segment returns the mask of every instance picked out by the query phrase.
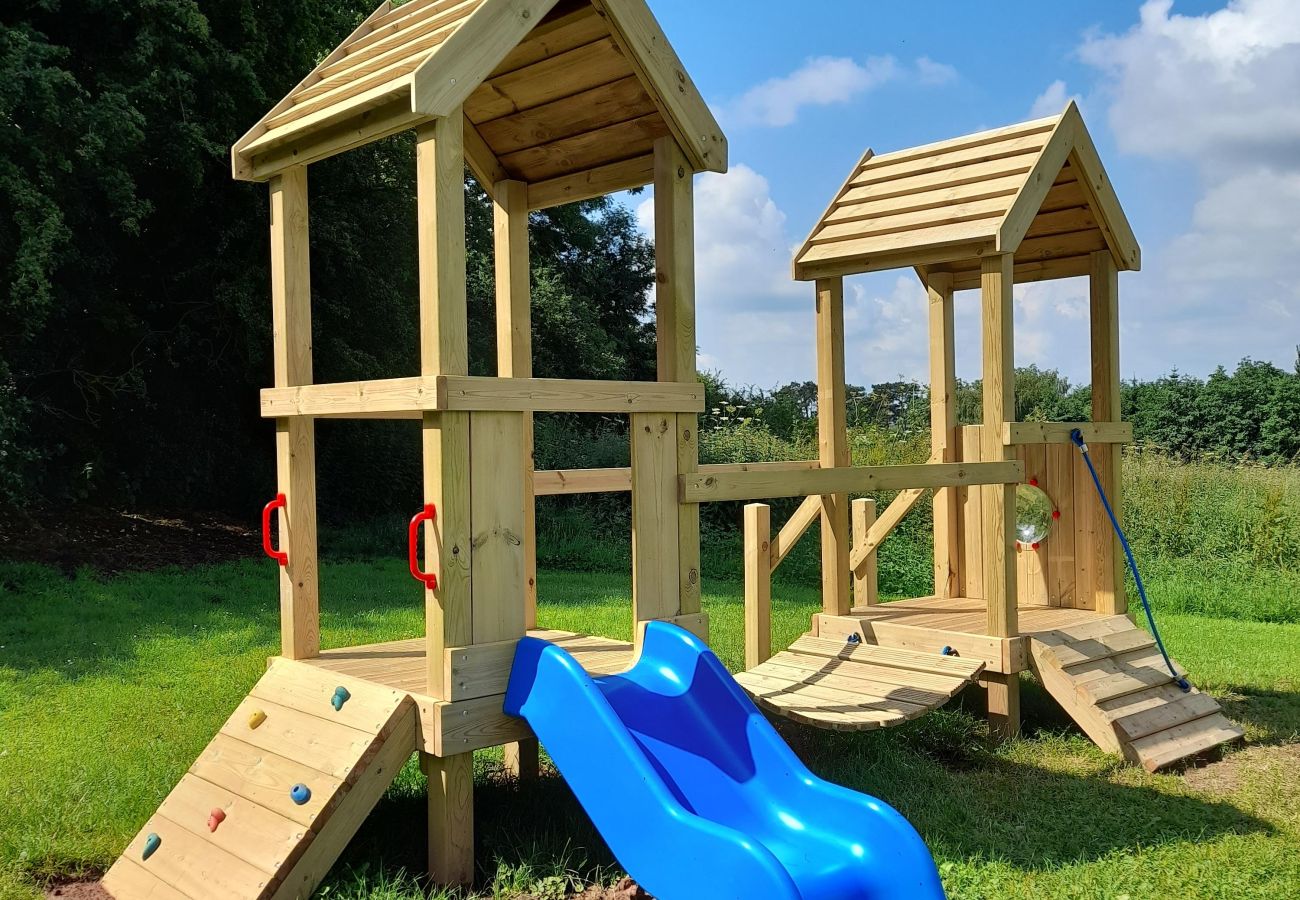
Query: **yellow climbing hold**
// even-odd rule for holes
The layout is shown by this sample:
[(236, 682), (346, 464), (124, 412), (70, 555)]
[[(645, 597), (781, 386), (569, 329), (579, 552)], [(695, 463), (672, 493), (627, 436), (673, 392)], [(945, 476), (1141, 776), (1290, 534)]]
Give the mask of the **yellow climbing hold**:
[(249, 717), (248, 722), (249, 729), (257, 729), (266, 719), (266, 713), (260, 709), (252, 712)]

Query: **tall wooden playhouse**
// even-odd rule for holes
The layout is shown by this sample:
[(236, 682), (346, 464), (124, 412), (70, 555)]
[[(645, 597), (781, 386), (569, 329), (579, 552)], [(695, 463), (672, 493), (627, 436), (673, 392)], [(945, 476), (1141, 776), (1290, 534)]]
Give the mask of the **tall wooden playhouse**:
[[(736, 677), (765, 710), (822, 727), (859, 730), (903, 722), (939, 705), (976, 680), (987, 688), (990, 717), (1003, 734), (1017, 731), (1019, 673), (1030, 668), (1096, 742), (1154, 769), (1240, 734), (1205, 694), (1181, 692), (1127, 612), (1115, 543), (1067, 433), (1082, 428), (1113, 498), (1119, 493), (1119, 446), (1131, 433), (1118, 419), (1117, 271), (1138, 267), (1138, 248), (1077, 112), (881, 157), (864, 156), (795, 260), (795, 278), (815, 281), (820, 458), (792, 463), (699, 466), (695, 431), (704, 400), (696, 369), (692, 176), (727, 169), (727, 141), (643, 0), (416, 0), (381, 6), (232, 148), (235, 178), (269, 183), (275, 385), (261, 393), (262, 416), (275, 421), (279, 494), (265, 514), (278, 514), (281, 616), (281, 653), (104, 878), (115, 898), (308, 898), (409, 757), (417, 751), (428, 780), (429, 873), (440, 884), (473, 880), (473, 750), (505, 745), (507, 765), (522, 778), (536, 773), (539, 746), (525, 723), (501, 711), (516, 641), (527, 633), (562, 644), (592, 673), (619, 672), (634, 660), (636, 643), (537, 628), (534, 497), (564, 493), (631, 492), (633, 622), (670, 621), (708, 639), (700, 597), (699, 503), (803, 496), (792, 518), (772, 535), (768, 506), (746, 506), (746, 671)], [(319, 160), (414, 129), (418, 196), (420, 373), (347, 385), (313, 383), (307, 169)], [(313, 423), (319, 418), (419, 419), (423, 433), (424, 497), (413, 499), (411, 573), (425, 586), (425, 635), (373, 646), (320, 649)], [(642, 383), (531, 378), (528, 213), (649, 183), (655, 190), (657, 381)], [(845, 443), (843, 277), (905, 265), (916, 268), (930, 294), (933, 454), (926, 465), (852, 467)], [(1013, 422), (1012, 283), (1078, 275), (1091, 278), (1093, 422), (1074, 425)], [(464, 185), (466, 166), (495, 203), (497, 378), (468, 376)], [(630, 468), (534, 472), (531, 414), (551, 411), (628, 416)], [(805, 636), (773, 656), (769, 627), (771, 572), (813, 522), (821, 521), (824, 605)], [(899, 520), (933, 490), (936, 596), (879, 605), (875, 585), (876, 550)], [(983, 305), (984, 424), (958, 428), (953, 409), (953, 291), (979, 287)], [(1060, 517), (1039, 547), (1016, 547), (1016, 485), (1032, 479), (1050, 496)], [(849, 495), (901, 491), (878, 518), (872, 500)]]

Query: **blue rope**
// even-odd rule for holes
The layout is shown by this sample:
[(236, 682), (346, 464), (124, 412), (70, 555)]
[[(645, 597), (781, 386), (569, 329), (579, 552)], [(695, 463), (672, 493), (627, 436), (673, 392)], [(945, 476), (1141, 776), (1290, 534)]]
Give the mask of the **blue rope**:
[(1129, 568), (1133, 574), (1141, 602), (1154, 639), (1167, 667), (1178, 686), (1185, 692), (1190, 692), (1191, 686), (1185, 677), (1179, 675), (1169, 656), (1159, 633), (1138, 567), (1129, 542), (1112, 508), (1090, 456), (1088, 448), (1080, 429), (1073, 429), (1070, 435), (1071, 440), (1080, 451), (1091, 475), (1100, 499), (1124, 551)]

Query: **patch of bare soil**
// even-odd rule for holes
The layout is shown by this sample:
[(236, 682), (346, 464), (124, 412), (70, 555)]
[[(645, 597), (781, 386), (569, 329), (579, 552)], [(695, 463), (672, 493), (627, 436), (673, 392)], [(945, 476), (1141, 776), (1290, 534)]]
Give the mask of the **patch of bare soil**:
[(28, 512), (23, 518), (0, 516), (0, 560), (34, 562), (57, 567), (70, 576), (83, 566), (108, 574), (155, 569), (171, 565), (186, 567), (253, 557), (260, 553), (260, 535), (254, 522), (245, 522), (217, 514), (157, 512), (131, 512), (82, 506)]
[(1288, 771), (1294, 774), (1296, 780), (1300, 782), (1300, 743), (1277, 745), (1256, 745), (1228, 755), (1221, 760), (1201, 767), (1189, 769), (1184, 773), (1185, 782), (1195, 790), (1217, 795), (1230, 795), (1241, 789), (1252, 776), (1271, 770)]
[(85, 880), (83, 881), (72, 881), (51, 885), (45, 892), (46, 898), (59, 898), (59, 900), (113, 900), (112, 896), (104, 889), (98, 880)]

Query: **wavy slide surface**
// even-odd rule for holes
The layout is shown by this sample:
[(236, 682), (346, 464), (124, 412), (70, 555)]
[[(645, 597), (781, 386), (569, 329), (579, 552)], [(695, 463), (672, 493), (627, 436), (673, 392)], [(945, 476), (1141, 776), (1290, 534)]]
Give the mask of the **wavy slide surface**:
[(533, 637), (520, 640), (504, 705), (505, 712), (527, 720), (622, 865), (649, 892), (661, 900), (707, 897), (779, 900), (866, 900), (870, 898), (944, 898), (933, 859), (919, 835), (898, 812), (877, 799), (818, 779), (802, 764), (706, 645), (685, 630), (655, 621), (646, 627), (642, 653), (626, 673), (592, 678), (564, 649)]

